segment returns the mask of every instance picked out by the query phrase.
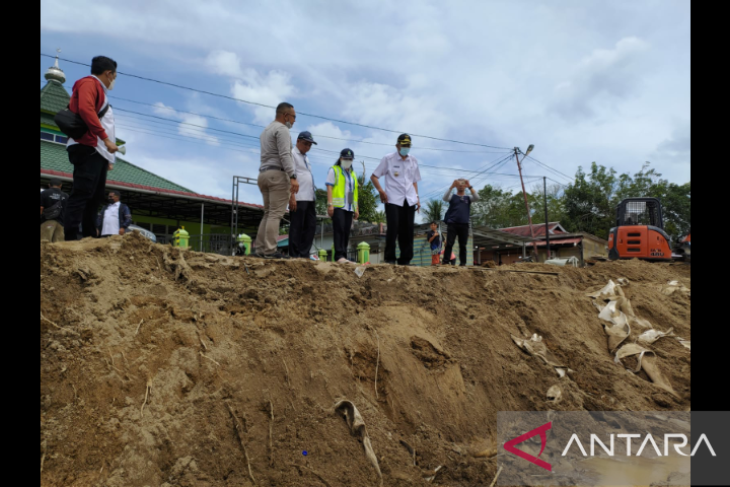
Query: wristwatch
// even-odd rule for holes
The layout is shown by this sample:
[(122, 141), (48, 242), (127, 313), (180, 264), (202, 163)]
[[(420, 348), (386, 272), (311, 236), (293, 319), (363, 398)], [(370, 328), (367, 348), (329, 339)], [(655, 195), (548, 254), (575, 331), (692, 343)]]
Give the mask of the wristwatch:
[(290, 175), (290, 179), (294, 179), (295, 180), (297, 179), (297, 175), (295, 174), (291, 176)]

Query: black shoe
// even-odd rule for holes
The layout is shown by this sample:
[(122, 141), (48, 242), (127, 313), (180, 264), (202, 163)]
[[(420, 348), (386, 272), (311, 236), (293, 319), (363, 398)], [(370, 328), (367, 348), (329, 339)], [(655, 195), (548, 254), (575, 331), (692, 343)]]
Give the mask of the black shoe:
[(275, 252), (274, 254), (266, 255), (263, 256), (263, 258), (268, 260), (275, 259), (288, 259), (289, 257), (279, 252)]

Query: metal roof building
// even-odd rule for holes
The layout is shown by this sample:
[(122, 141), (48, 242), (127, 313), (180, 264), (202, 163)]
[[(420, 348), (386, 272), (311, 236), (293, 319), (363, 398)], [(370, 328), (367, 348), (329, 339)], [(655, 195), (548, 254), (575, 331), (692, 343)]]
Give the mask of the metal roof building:
[[(232, 201), (198, 193), (135, 165), (118, 155), (113, 171), (108, 173), (107, 188), (120, 191), (122, 199), (132, 210), (135, 223), (151, 230), (164, 242), (176, 227), (184, 225), (197, 242), (193, 238), (193, 247), (217, 252), (224, 245), (226, 238), (230, 239), (230, 230), (232, 218)], [(73, 168), (68, 159), (66, 148), (67, 137), (60, 131), (54, 121), (55, 114), (69, 104), (70, 96), (64, 87), (65, 77), (57, 61), (45, 74), (46, 83), (41, 90), (41, 165), (40, 170), (41, 186), (45, 187), (51, 178), (57, 178), (64, 182), (64, 191), (71, 193)], [(255, 204), (237, 203), (239, 230), (254, 233), (263, 215), (263, 206)], [(209, 245), (214, 233), (218, 242), (217, 247)], [(124, 141), (117, 139), (117, 145), (123, 145)]]

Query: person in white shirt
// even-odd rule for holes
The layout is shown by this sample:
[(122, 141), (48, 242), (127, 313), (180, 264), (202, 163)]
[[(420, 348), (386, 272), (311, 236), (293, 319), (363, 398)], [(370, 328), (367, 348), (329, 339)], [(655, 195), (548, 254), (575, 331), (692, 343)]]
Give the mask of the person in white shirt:
[(108, 237), (114, 235), (124, 235), (127, 229), (132, 223), (132, 219), (131, 212), (128, 206), (120, 202), (120, 193), (116, 191), (110, 191), (108, 196), (109, 204), (105, 206), (99, 214), (97, 220), (97, 234), (102, 237)]
[(296, 145), (292, 152), (292, 156), (299, 185), (299, 191), (295, 194), (291, 194), (289, 203), (290, 215), (289, 248), (289, 257), (294, 258), (309, 258), (315, 235), (316, 227), (316, 197), (314, 180), (311, 170), (311, 164), (306, 155), (315, 143), (311, 133), (303, 130), (298, 136)]
[[(381, 199), (385, 206), (387, 224), (385, 258), (386, 263), (396, 264), (396, 239), (400, 250), (400, 256), (397, 260), (398, 265), (409, 265), (413, 255), (414, 229), (415, 212), (420, 210), (420, 205), (418, 193), (418, 183), (421, 179), (420, 172), (417, 159), (409, 154), (412, 144), (411, 137), (407, 134), (401, 134), (398, 138), (396, 146), (397, 152), (386, 155), (371, 176), (371, 180), (378, 191)], [(379, 178), (383, 177), (387, 192), (381, 187)]]

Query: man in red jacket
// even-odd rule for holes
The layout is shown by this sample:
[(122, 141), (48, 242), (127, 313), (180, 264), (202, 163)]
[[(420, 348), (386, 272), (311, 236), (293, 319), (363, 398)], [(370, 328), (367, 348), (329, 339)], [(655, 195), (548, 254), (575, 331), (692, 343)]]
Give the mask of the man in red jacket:
[(69, 138), (67, 148), (70, 162), (74, 166), (73, 177), (73, 189), (67, 203), (65, 219), (65, 240), (78, 240), (84, 237), (96, 236), (96, 216), (99, 205), (104, 202), (107, 171), (112, 170), (115, 162), (115, 152), (119, 149), (116, 145), (114, 117), (107, 95), (107, 91), (113, 89), (117, 75), (117, 62), (103, 55), (92, 58), (91, 75), (78, 80), (74, 85), (69, 107), (70, 111), (78, 114), (90, 129), (78, 140)]

